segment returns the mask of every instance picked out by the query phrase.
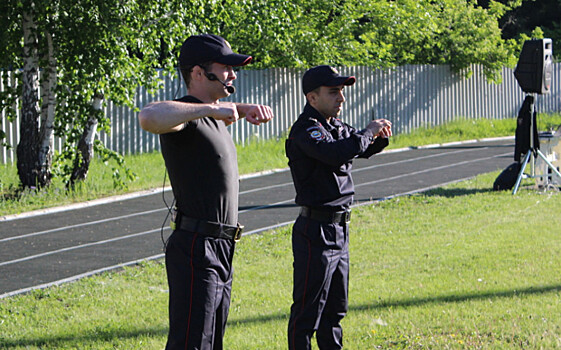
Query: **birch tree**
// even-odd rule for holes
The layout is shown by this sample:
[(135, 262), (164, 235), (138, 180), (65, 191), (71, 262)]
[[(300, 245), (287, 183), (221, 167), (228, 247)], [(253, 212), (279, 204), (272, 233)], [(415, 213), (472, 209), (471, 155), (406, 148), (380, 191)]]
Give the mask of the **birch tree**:
[[(20, 142), (17, 146), (17, 167), (22, 186), (28, 188), (49, 186), (53, 175), (62, 176), (70, 186), (87, 177), (90, 162), (95, 151), (105, 161), (114, 161), (115, 186), (122, 186), (133, 174), (124, 167), (122, 156), (107, 148), (95, 137), (100, 129), (110, 133), (110, 117), (103, 114), (103, 103), (109, 99), (117, 105), (126, 105), (134, 109), (134, 95), (138, 86), (157, 87), (157, 68), (166, 67), (169, 73), (173, 70), (176, 50), (189, 30), (189, 17), (200, 13), (179, 1), (160, 2), (155, 0), (5, 0), (0, 6), (0, 23), (7, 31), (0, 41), (0, 66), (8, 67), (17, 72), (19, 84), (17, 89), (7, 89), (2, 96), (2, 108), (13, 116), (17, 110), (11, 102), (19, 98), (21, 102)], [(62, 152), (53, 154), (53, 135), (65, 140)]]

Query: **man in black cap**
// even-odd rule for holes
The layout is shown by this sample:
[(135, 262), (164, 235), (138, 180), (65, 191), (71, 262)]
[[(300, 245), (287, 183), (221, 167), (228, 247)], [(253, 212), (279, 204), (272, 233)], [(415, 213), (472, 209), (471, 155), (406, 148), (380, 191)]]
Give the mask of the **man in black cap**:
[(189, 37), (182, 46), (179, 59), (180, 68), (189, 94), (177, 100), (151, 103), (143, 108), (139, 115), (140, 125), (146, 130), (160, 135), (162, 153), (170, 179), (176, 203), (175, 218), (171, 221), (174, 229), (166, 244), (166, 266), (169, 288), (169, 309), (170, 327), (166, 349), (223, 349), (223, 339), (230, 302), (232, 278), (232, 261), (236, 242), (241, 236), (242, 226), (238, 224), (238, 203), (239, 179), (235, 146), (226, 126), (236, 121), (241, 117), (256, 125), (270, 120), (273, 116), (270, 107), (261, 105), (218, 102), (235, 91), (232, 82), (236, 77), (233, 67), (249, 64), (253, 57), (234, 53), (227, 41), (218, 36), (205, 34)]
[(315, 331), (319, 349), (342, 349), (342, 328), (340, 322), (347, 312), (348, 300), (348, 281), (349, 263), (348, 240), (351, 204), (353, 199), (354, 189), (351, 171), (353, 158), (368, 158), (388, 145), (388, 139), (391, 135), (391, 123), (385, 119), (373, 120), (360, 132), (337, 118), (345, 101), (343, 87), (353, 85), (356, 80), (354, 76), (342, 76), (331, 66), (317, 66), (305, 72), (302, 83), (307, 102), (302, 113), (293, 125), (286, 141), (286, 151), (296, 191), (296, 202), (302, 209), (294, 224), (292, 238), (294, 278), (293, 299), (288, 328), (289, 349), (311, 349), (311, 339)]

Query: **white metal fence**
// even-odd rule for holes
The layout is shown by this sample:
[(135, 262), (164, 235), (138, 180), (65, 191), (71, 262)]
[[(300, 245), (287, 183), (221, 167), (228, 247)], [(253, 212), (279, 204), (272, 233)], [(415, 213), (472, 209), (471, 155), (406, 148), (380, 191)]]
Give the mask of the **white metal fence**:
[[(391, 120), (396, 134), (410, 131), (420, 126), (437, 125), (459, 117), (499, 119), (516, 117), (525, 96), (514, 78), (513, 69), (503, 68), (503, 80), (501, 84), (488, 83), (483, 75), (482, 67), (477, 65), (472, 66), (474, 73), (469, 80), (451, 72), (447, 65), (408, 65), (384, 70), (362, 67), (339, 67), (340, 74), (357, 76), (357, 83), (344, 91), (347, 99), (340, 117), (358, 128), (364, 127), (370, 119), (383, 117)], [(238, 102), (267, 104), (272, 107), (275, 117), (270, 123), (255, 127), (243, 120), (229, 127), (233, 138), (238, 143), (248, 142), (255, 138), (265, 139), (282, 137), (302, 110), (305, 102), (300, 83), (303, 70), (283, 68), (260, 70), (240, 70), (235, 84), (237, 92), (226, 100)], [(137, 112), (125, 107), (114, 106), (109, 100), (104, 112), (111, 118), (112, 127), (110, 135), (101, 132), (98, 136), (108, 148), (126, 154), (148, 152), (159, 149), (159, 137), (141, 130), (137, 120)], [(152, 96), (144, 89), (139, 89), (136, 98), (136, 106), (140, 108), (152, 101), (170, 99), (184, 95), (186, 90), (177, 78), (163, 77), (164, 87)], [(555, 63), (553, 67), (552, 93), (537, 96), (537, 107), (539, 112), (561, 112), (561, 63)], [(10, 123), (2, 113), (0, 129), (6, 131), (7, 141), (13, 148), (1, 148), (0, 163), (13, 162), (15, 155), (15, 147), (19, 139), (19, 120)], [(60, 149), (62, 140), (55, 140), (55, 149)]]

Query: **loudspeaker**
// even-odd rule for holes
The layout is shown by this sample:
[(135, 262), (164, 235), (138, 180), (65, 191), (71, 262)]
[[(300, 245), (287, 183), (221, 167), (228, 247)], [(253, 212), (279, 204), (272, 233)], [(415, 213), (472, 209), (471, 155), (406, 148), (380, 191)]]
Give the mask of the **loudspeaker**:
[(496, 191), (508, 190), (512, 189), (515, 185), (522, 165), (518, 162), (516, 162), (511, 164), (506, 168), (502, 171), (496, 179), (493, 185), (493, 190)]
[(552, 39), (544, 38), (546, 39), (540, 39), (528, 40), (524, 42), (517, 66), (514, 72), (515, 77), (523, 91), (527, 93), (533, 93), (544, 94), (550, 92), (552, 77)]

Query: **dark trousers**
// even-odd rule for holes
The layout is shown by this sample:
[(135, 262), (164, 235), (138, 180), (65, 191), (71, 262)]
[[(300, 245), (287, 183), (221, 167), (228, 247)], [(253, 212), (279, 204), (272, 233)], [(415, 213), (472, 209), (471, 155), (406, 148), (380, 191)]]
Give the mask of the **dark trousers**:
[(293, 301), (288, 328), (288, 334), (289, 350), (304, 350), (311, 349), (311, 339), (315, 331), (319, 349), (341, 349), (343, 345), (342, 340), (343, 333), (340, 322), (346, 314), (348, 307), (348, 287), (349, 265), (348, 238), (348, 224), (341, 224), (321, 223), (299, 215), (293, 227), (292, 242), (294, 261), (293, 267), (294, 271)]
[(223, 339), (230, 303), (232, 278), (233, 272), (232, 265), (235, 243), (229, 240), (206, 237), (196, 233), (177, 230), (172, 233), (167, 244), (165, 257), (169, 291), (169, 318), (170, 326), (166, 350), (186, 349), (209, 350), (223, 349)]

